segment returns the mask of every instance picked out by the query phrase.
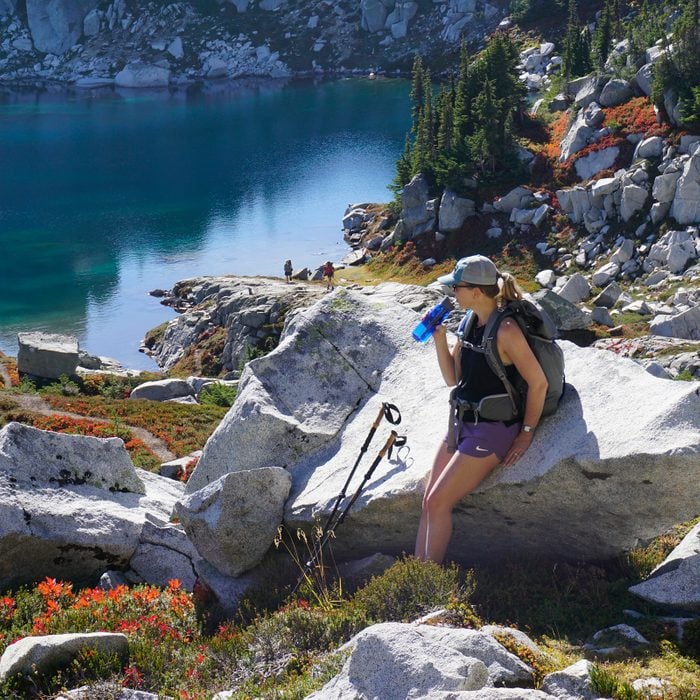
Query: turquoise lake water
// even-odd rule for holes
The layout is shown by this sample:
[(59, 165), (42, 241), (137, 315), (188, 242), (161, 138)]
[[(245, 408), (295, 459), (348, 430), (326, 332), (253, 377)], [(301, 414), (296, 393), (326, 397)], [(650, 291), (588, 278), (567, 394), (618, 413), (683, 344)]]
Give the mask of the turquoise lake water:
[(358, 80), (327, 83), (251, 84), (193, 89), (174, 93), (107, 92), (95, 95), (37, 92), (0, 92), (0, 349), (15, 356), (17, 331), (42, 330), (74, 334), (89, 353), (112, 356), (131, 368), (155, 368), (153, 361), (137, 351), (145, 331), (175, 315), (147, 293), (153, 288), (170, 288), (178, 279), (207, 274), (282, 275), (282, 262), (290, 257), (296, 266), (316, 267), (327, 259), (339, 261), (348, 251), (341, 232), (342, 213), (350, 202), (388, 201), (388, 185), (409, 124), (408, 85), (402, 80)]

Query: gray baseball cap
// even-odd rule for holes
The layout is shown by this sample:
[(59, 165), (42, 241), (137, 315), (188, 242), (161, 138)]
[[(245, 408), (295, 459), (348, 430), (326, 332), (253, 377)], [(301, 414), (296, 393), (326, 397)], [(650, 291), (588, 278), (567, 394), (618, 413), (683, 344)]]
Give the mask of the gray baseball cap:
[(454, 270), (450, 274), (439, 277), (437, 281), (441, 284), (449, 287), (461, 283), (489, 286), (497, 284), (500, 275), (494, 263), (488, 258), (482, 255), (473, 255), (460, 259), (456, 264)]

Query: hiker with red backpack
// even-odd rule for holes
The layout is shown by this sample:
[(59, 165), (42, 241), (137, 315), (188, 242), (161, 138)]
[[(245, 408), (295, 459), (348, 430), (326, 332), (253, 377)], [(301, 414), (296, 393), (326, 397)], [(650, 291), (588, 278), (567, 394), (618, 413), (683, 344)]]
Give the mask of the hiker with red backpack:
[[(449, 349), (445, 325), (440, 324), (433, 334), (440, 370), (447, 385), (453, 387), (450, 403), (450, 428), (447, 439), (438, 448), (425, 491), (415, 550), (416, 558), (442, 563), (452, 532), (452, 510), (459, 501), (474, 490), (498, 465), (511, 466), (528, 450), (543, 412), (554, 411), (563, 390), (563, 355), (550, 334), (530, 330), (545, 323), (539, 311), (524, 298), (512, 274), (499, 272), (491, 260), (480, 254), (459, 259), (452, 273), (437, 279), (441, 284), (452, 289), (458, 305), (468, 311), (458, 333), (459, 342)], [(533, 340), (534, 336), (546, 348), (540, 349)]]

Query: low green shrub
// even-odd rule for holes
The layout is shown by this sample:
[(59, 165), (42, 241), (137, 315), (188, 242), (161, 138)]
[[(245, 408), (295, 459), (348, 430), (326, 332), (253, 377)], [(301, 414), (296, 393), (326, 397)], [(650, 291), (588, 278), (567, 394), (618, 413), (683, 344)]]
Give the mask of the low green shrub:
[(619, 681), (615, 675), (606, 669), (598, 665), (593, 665), (590, 672), (591, 689), (600, 697), (611, 698), (615, 700), (636, 700), (641, 697), (628, 683)]
[(442, 567), (432, 562), (423, 562), (411, 557), (406, 557), (396, 563), (379, 576), (372, 578), (369, 583), (355, 593), (352, 599), (353, 604), (363, 612), (369, 621), (410, 621), (436, 609), (447, 607), (457, 601), (467, 604), (475, 588), (471, 571), (462, 577), (457, 566)]
[(237, 394), (237, 390), (235, 386), (228, 385), (217, 382), (206, 385), (199, 394), (199, 403), (205, 405), (210, 405), (224, 407), (229, 407), (233, 405)]

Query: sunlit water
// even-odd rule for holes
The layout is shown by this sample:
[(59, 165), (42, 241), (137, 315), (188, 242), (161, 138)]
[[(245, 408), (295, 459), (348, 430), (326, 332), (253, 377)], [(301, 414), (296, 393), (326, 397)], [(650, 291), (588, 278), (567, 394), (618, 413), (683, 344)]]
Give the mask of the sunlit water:
[(403, 81), (358, 80), (330, 83), (262, 84), (168, 93), (107, 92), (97, 95), (0, 92), (0, 349), (15, 355), (17, 331), (44, 330), (74, 334), (90, 353), (111, 356), (132, 367), (151, 368), (155, 364), (137, 350), (145, 332), (175, 314), (146, 293), (153, 288), (169, 288), (178, 279), (205, 274), (256, 274), (281, 276), (284, 259), (291, 258), (296, 266), (316, 267), (326, 259), (339, 260), (348, 252), (341, 233), (342, 214), (349, 202), (385, 201), (408, 124), (408, 87)]

